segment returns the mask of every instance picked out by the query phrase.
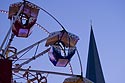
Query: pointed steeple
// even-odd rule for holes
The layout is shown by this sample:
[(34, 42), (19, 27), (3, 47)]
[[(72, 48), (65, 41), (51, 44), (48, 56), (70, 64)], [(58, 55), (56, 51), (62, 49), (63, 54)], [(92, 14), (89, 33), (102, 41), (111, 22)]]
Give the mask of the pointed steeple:
[(87, 78), (95, 83), (105, 83), (105, 82), (102, 70), (100, 61), (98, 52), (95, 39), (94, 36), (94, 34), (92, 28), (92, 24), (91, 26), (90, 40), (89, 44), (88, 59), (87, 63), (86, 78)]

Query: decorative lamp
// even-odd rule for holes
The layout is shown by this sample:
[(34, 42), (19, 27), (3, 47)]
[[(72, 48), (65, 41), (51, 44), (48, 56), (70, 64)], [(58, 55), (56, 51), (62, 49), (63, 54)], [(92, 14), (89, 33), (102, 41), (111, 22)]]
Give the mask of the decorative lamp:
[[(9, 6), (9, 13), (8, 18), (13, 22), (14, 21), (12, 28), (12, 32), (18, 37), (28, 37), (30, 35), (31, 31), (32, 28), (35, 23), (36, 23), (37, 19), (37, 18), (39, 11), (40, 8), (34, 4), (30, 3), (31, 2), (23, 1), (25, 2), (20, 2), (12, 4)], [(16, 18), (17, 14), (20, 9), (22, 5), (24, 5), (22, 10), (18, 17), (17, 16), (17, 20)]]

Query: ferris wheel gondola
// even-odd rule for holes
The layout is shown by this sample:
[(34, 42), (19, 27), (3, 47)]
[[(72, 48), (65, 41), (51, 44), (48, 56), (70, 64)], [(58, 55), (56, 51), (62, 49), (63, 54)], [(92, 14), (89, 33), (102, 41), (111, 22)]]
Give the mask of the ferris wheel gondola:
[(55, 66), (65, 67), (70, 61), (72, 57), (75, 53), (76, 49), (76, 44), (79, 39), (79, 37), (75, 35), (64, 30), (60, 31), (54, 32), (49, 35), (50, 36), (57, 33), (61, 33), (59, 35), (53, 36), (54, 37), (48, 39), (46, 42), (46, 46), (50, 46), (49, 45), (51, 46), (51, 50), (49, 52), (49, 56), (50, 60), (54, 65)]
[[(25, 1), (24, 2), (20, 2), (16, 3), (10, 5), (9, 10), (8, 18), (12, 21), (15, 20), (14, 24), (12, 26), (12, 31), (14, 34), (15, 35), (18, 37), (28, 37), (30, 35), (31, 31), (32, 28), (35, 23), (36, 23), (38, 14), (39, 12), (39, 7), (35, 5)], [(16, 20), (16, 17), (17, 13), (19, 9), (20, 9), (22, 5), (24, 5), (20, 13), (17, 18)]]

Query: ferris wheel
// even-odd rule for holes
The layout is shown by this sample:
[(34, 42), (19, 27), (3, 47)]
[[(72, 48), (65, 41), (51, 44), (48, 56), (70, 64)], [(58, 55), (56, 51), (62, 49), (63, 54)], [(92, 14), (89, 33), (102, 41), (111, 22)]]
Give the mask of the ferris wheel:
[[(63, 83), (92, 83), (91, 81), (83, 77), (82, 66), (79, 53), (77, 48), (76, 45), (79, 39), (80, 38), (76, 35), (67, 31), (61, 23), (52, 15), (44, 9), (38, 6), (31, 2), (24, 0), (21, 2), (19, 2), (11, 4), (10, 3), (9, 10), (10, 11), (0, 10), (0, 13), (4, 13), (8, 15), (8, 19), (10, 20), (10, 27), (0, 47), (0, 65), (4, 65), (2, 69), (0, 71), (7, 72), (5, 73), (0, 74), (0, 78), (2, 78), (0, 82), (1, 83), (48, 83), (49, 78), (47, 77), (51, 74), (56, 75), (67, 76), (69, 77), (65, 79)], [(42, 70), (33, 68), (31, 62), (36, 61), (41, 57), (44, 57), (44, 55), (48, 55), (48, 58), (50, 62), (53, 67), (69, 67), (69, 73), (65, 73), (61, 71), (55, 72), (57, 71), (52, 70), (50, 71), (46, 71), (50, 69), (48, 69)], [(40, 10), (44, 12), (50, 16), (56, 22), (60, 25), (61, 29), (60, 31), (49, 32), (49, 31), (38, 23), (37, 22), (38, 17)], [(23, 40), (19, 43), (18, 44), (17, 46), (13, 43), (15, 39), (24, 39), (28, 39), (31, 35), (33, 32), (33, 30), (34, 26), (38, 27), (46, 33), (47, 37), (42, 36), (44, 37), (41, 39), (40, 39), (34, 43), (34, 41), (31, 45), (25, 46), (22, 48), (18, 48), (19, 45), (24, 44)], [(75, 74), (73, 73), (73, 69), (71, 63), (71, 59), (77, 55), (80, 67), (80, 74)], [(42, 62), (46, 63), (45, 61)], [(6, 78), (7, 80), (4, 79)]]

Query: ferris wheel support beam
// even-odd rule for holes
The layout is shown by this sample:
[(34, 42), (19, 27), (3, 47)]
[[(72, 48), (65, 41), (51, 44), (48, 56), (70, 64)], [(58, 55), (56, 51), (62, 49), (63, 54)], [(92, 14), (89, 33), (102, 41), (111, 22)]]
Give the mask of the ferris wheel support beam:
[[(7, 33), (7, 35), (6, 35), (0, 48), (0, 52), (1, 51), (5, 43), (11, 32), (13, 25), (17, 19), (22, 10), (24, 6), (24, 5), (23, 3), (19, 10), (15, 18), (11, 24), (9, 31)], [(6, 51), (5, 50), (5, 52), (6, 52)]]
[(82, 78), (83, 76), (83, 71), (81, 59), (78, 51), (76, 47), (76, 49), (77, 53), (80, 65), (81, 73)]
[(20, 54), (21, 53), (22, 53), (27, 50), (31, 48), (32, 48), (40, 43), (44, 42), (45, 41), (50, 38), (51, 38), (60, 34), (60, 32), (55, 34), (54, 34), (39, 41), (25, 48), (13, 55), (7, 58), (11, 58)]
[(35, 56), (34, 56), (28, 60), (19, 65), (18, 68), (20, 68), (24, 65), (27, 64), (32, 61), (36, 59), (37, 58), (38, 58), (49, 51), (51, 49), (49, 48), (47, 49)]
[[(27, 71), (34, 73), (45, 73), (58, 75), (68, 76), (72, 76), (81, 77), (81, 75), (71, 74), (65, 73), (55, 72), (51, 71), (47, 71), (35, 70), (30, 70), (30, 69)], [(24, 69), (20, 68), (22, 69), (12, 68), (13, 71), (19, 70), (20, 71), (24, 71), (24, 72), (28, 70), (26, 69)]]
[[(5, 56), (6, 52), (11, 44), (12, 41), (15, 35), (13, 34), (11, 34), (11, 37), (5, 49), (4, 50), (3, 54), (5, 58)], [(6, 58), (8, 57), (7, 55)]]

